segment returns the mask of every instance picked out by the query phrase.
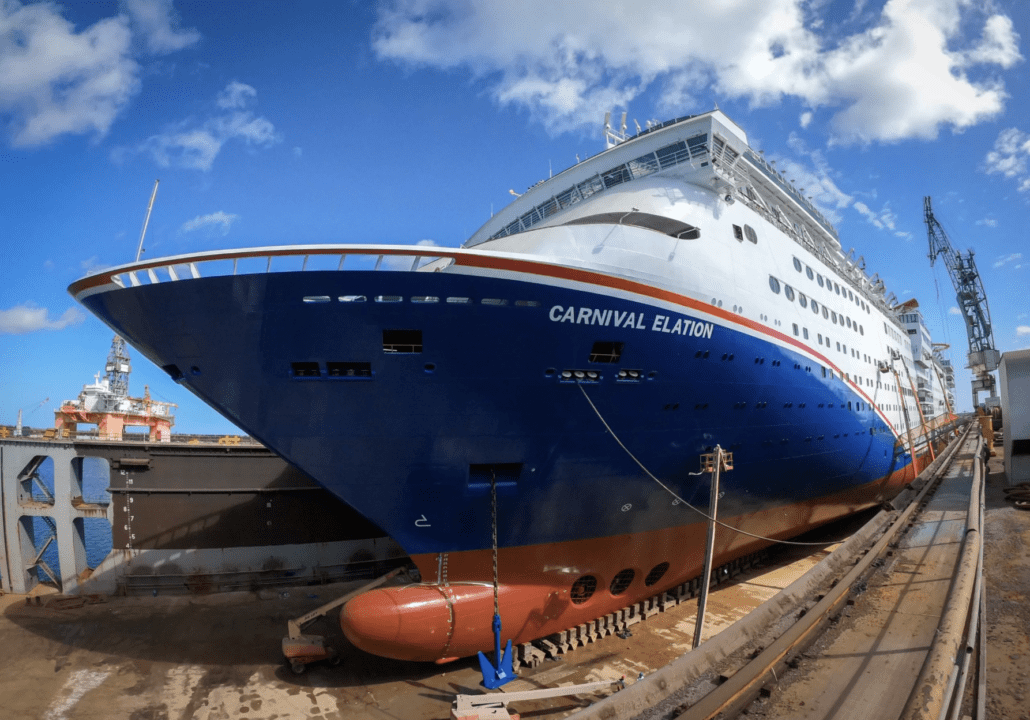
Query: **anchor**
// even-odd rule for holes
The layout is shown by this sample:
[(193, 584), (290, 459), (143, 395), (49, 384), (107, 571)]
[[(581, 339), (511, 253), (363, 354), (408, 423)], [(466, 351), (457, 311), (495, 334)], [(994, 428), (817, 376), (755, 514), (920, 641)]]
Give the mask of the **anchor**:
[(478, 657), (483, 678), (482, 684), (489, 689), (495, 689), (517, 678), (513, 668), (512, 647), (512, 640), (507, 641), (503, 655), (501, 651), (501, 619), (499, 614), (498, 597), (498, 562), (496, 476), (495, 472), (491, 478), (492, 528), (493, 587), (494, 601), (494, 613), (492, 625), (495, 647), (495, 666), (482, 651), (478, 652)]

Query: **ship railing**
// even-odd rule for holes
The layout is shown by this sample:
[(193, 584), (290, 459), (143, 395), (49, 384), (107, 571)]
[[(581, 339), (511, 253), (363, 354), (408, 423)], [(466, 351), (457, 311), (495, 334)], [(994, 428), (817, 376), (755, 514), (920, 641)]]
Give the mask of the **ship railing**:
[(84, 280), (107, 280), (121, 287), (130, 287), (210, 277), (244, 275), (292, 271), (345, 271), (358, 270), (411, 272), (437, 269), (453, 262), (464, 251), (430, 246), (329, 245), (280, 247), (200, 253), (186, 256), (176, 256), (124, 266), (95, 274)]

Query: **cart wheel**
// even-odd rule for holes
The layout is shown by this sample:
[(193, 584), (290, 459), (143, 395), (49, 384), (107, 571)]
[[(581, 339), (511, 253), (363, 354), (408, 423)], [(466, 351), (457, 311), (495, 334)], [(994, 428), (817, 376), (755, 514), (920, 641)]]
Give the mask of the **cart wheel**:
[(300, 675), (304, 673), (306, 669), (306, 664), (297, 660), (293, 660), (290, 662), (290, 666), (294, 674)]

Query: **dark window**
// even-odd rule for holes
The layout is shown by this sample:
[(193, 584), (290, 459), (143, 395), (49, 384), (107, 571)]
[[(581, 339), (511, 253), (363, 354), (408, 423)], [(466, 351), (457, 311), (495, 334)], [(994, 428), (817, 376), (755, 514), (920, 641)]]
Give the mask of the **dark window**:
[(291, 367), (292, 377), (320, 377), (320, 370), (318, 362), (292, 362)]
[(389, 353), (421, 353), (423, 348), (422, 341), (422, 330), (383, 330), (383, 351)]
[(738, 241), (743, 241), (744, 237), (743, 236), (743, 229), (738, 225), (733, 224), (733, 228), (734, 236)]
[(802, 308), (806, 308), (808, 302), (807, 298), (804, 294), (799, 292), (798, 295), (798, 301)]
[(498, 486), (510, 486), (515, 485), (521, 476), (523, 463), (489, 463), (485, 464), (469, 464), (469, 478), (468, 483), (469, 487), (489, 487), (494, 480)]
[(819, 306), (817, 302), (813, 299), (811, 302), (811, 306), (813, 313), (819, 314)]
[(645, 586), (652, 586), (659, 582), (668, 570), (671, 565), (667, 562), (663, 562), (651, 569), (645, 579)]
[(754, 229), (749, 225), (744, 225), (744, 232), (747, 239), (753, 244), (757, 244), (757, 235)]
[(806, 268), (805, 268), (808, 279), (812, 280), (814, 277), (814, 273), (812, 269), (810, 267), (806, 266)]
[(822, 276), (818, 274), (817, 275), (817, 281), (820, 287), (824, 287), (824, 282)]
[(631, 569), (625, 569), (618, 572), (613, 579), (610, 585), (610, 591), (612, 595), (620, 595), (628, 589), (632, 582), (635, 576), (635, 571)]
[(602, 180), (606, 188), (610, 188), (616, 185), (624, 183), (632, 179), (629, 170), (624, 164), (618, 167), (602, 174)]
[(371, 364), (368, 362), (327, 362), (327, 377), (334, 377), (359, 378), (372, 378)]
[(769, 283), (770, 287), (774, 293), (779, 294), (780, 290), (780, 283), (776, 277), (770, 276), (769, 279)]
[(606, 341), (598, 341), (594, 343), (589, 356), (589, 361), (595, 363), (617, 363), (620, 359), (624, 344), (622, 342)]
[(793, 259), (793, 264), (795, 268), (799, 273), (802, 272), (802, 265), (799, 259), (795, 257)]
[(784, 285), (784, 293), (788, 300), (793, 301), (795, 298), (795, 293), (793, 288), (788, 285)]
[(581, 604), (585, 602), (595, 593), (597, 585), (597, 581), (595, 577), (591, 575), (586, 575), (578, 579), (574, 582), (570, 591), (570, 599), (573, 604)]
[(565, 225), (594, 224), (619, 224), (644, 228), (680, 239), (692, 240), (700, 237), (700, 229), (677, 220), (653, 214), (634, 211), (614, 212), (592, 215), (569, 221)]

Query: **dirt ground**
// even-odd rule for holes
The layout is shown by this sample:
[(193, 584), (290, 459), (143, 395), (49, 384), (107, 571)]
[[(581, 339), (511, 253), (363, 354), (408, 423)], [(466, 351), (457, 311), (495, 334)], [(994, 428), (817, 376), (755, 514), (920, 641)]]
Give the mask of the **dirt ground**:
[(987, 718), (1000, 720), (1030, 720), (1030, 512), (1018, 510), (1005, 499), (1004, 488), (1008, 486), (1000, 451), (997, 456), (990, 459), (986, 490), (986, 505), (984, 567), (987, 619)]

